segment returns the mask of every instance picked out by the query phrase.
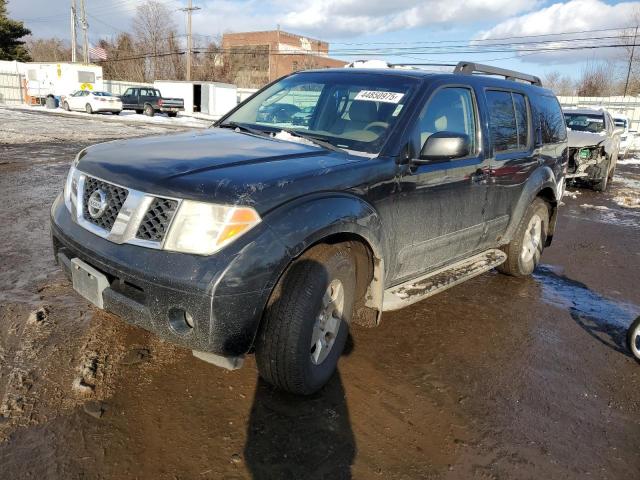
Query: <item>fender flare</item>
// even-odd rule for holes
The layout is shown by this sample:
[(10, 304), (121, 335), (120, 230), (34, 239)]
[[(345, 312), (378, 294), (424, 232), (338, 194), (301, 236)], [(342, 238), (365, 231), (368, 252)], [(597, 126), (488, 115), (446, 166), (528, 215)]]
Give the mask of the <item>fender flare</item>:
[[(247, 237), (254, 237), (240, 249), (213, 287), (212, 308), (214, 315), (211, 338), (215, 340), (217, 332), (228, 339), (224, 345), (210, 344), (210, 351), (226, 355), (242, 355), (252, 348), (259, 329), (264, 310), (277, 283), (289, 265), (310, 247), (336, 235), (347, 235), (351, 238), (356, 237), (368, 247), (373, 258), (373, 279), (365, 290), (364, 305), (375, 312), (375, 325), (381, 317), (384, 286), (384, 266), (382, 248), (382, 230), (380, 218), (373, 207), (355, 195), (328, 192), (306, 196), (280, 206), (265, 215), (256, 231), (247, 233)], [(246, 292), (251, 292), (248, 300)]]
[(520, 222), (528, 207), (532, 203), (536, 197), (540, 196), (551, 203), (552, 209), (550, 213), (549, 232), (548, 231), (547, 247), (550, 242), (554, 232), (557, 215), (557, 205), (560, 199), (558, 197), (558, 186), (556, 181), (556, 177), (551, 168), (547, 166), (539, 166), (532, 174), (526, 182), (517, 204), (513, 210), (509, 224), (500, 244), (506, 244), (510, 243)]
[[(381, 315), (385, 273), (382, 236), (383, 232), (381, 220), (376, 210), (368, 203), (355, 195), (342, 193), (326, 193), (307, 196), (290, 203), (268, 215), (265, 220), (289, 253), (289, 261), (277, 274), (278, 280), (288, 264), (313, 245), (335, 236), (348, 235), (358, 238), (370, 250), (373, 262), (373, 279), (367, 290), (365, 297), (365, 305), (377, 311), (376, 325)], [(292, 228), (293, 224), (300, 228)]]

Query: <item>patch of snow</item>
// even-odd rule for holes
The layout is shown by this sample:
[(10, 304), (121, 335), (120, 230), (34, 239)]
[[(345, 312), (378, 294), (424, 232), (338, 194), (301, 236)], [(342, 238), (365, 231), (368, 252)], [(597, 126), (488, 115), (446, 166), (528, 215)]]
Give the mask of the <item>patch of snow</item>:
[(571, 192), (573, 191), (566, 190), (563, 195), (563, 197), (569, 197), (573, 199), (577, 199), (577, 195), (581, 195), (581, 192), (576, 190), (576, 191)]
[(391, 64), (383, 60), (379, 60), (373, 59), (375, 60), (357, 60), (345, 66), (345, 68), (359, 68), (380, 69), (386, 69), (393, 68)]
[(600, 205), (583, 204), (579, 207), (590, 209), (593, 209), (603, 211), (610, 210), (609, 207), (604, 206)]
[(640, 165), (640, 158), (636, 157), (629, 159), (619, 159), (617, 162), (618, 165)]
[(313, 146), (317, 148), (321, 148), (313, 142), (307, 139), (293, 135), (288, 132), (281, 130), (272, 137), (281, 140), (292, 142)]

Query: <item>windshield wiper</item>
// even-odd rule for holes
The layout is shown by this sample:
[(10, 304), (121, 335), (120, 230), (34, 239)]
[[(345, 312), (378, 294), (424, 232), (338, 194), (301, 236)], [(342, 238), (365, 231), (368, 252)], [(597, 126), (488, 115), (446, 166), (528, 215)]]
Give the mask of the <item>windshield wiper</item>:
[(340, 148), (335, 146), (327, 141), (321, 140), (311, 135), (298, 132), (298, 131), (286, 128), (280, 128), (280, 132), (285, 132), (291, 135), (308, 140), (317, 145), (326, 149), (337, 152), (344, 153), (344, 150)]
[(228, 128), (237, 129), (250, 134), (261, 136), (271, 136), (267, 132), (257, 129), (246, 126), (246, 125), (235, 122), (227, 122), (218, 126), (220, 128)]

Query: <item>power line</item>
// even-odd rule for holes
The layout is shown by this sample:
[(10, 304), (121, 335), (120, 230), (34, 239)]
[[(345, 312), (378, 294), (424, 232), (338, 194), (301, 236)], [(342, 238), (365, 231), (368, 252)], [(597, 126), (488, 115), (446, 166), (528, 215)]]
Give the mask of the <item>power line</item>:
[[(615, 48), (640, 46), (634, 43), (625, 45), (615, 44), (592, 46), (583, 46), (569, 47), (549, 48), (527, 49), (518, 50), (521, 52), (530, 52), (520, 55), (516, 55), (512, 57), (500, 58), (494, 60), (508, 59), (537, 54), (542, 54), (563, 51), (569, 51), (608, 48)], [(193, 52), (197, 54), (208, 54), (206, 53), (233, 55), (275, 55), (280, 56), (303, 55), (310, 55), (310, 53), (300, 52), (275, 52), (239, 51), (231, 49), (224, 49), (208, 50), (194, 49)], [(184, 49), (167, 52), (153, 52), (108, 60), (105, 62), (135, 60), (139, 59), (163, 57), (174, 55), (182, 55), (188, 52)], [(472, 51), (459, 51), (454, 53), (472, 54), (495, 53), (501, 52), (502, 53), (514, 52), (514, 50), (485, 50), (484, 52)], [(426, 52), (422, 54), (438, 55), (443, 54), (451, 54), (452, 52)], [(386, 53), (369, 53), (370, 56), (387, 55)], [(421, 54), (419, 52), (414, 54)]]

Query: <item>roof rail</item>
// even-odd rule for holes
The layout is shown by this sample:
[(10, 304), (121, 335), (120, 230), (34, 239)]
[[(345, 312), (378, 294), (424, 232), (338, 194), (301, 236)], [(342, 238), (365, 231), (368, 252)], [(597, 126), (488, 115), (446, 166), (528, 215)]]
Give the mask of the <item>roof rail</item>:
[(542, 83), (539, 77), (501, 68), (481, 64), (470, 62), (460, 61), (453, 71), (457, 74), (472, 75), (476, 73), (483, 74), (503, 76), (508, 80), (512, 80), (514, 81), (519, 80), (527, 82), (537, 86), (542, 86)]

